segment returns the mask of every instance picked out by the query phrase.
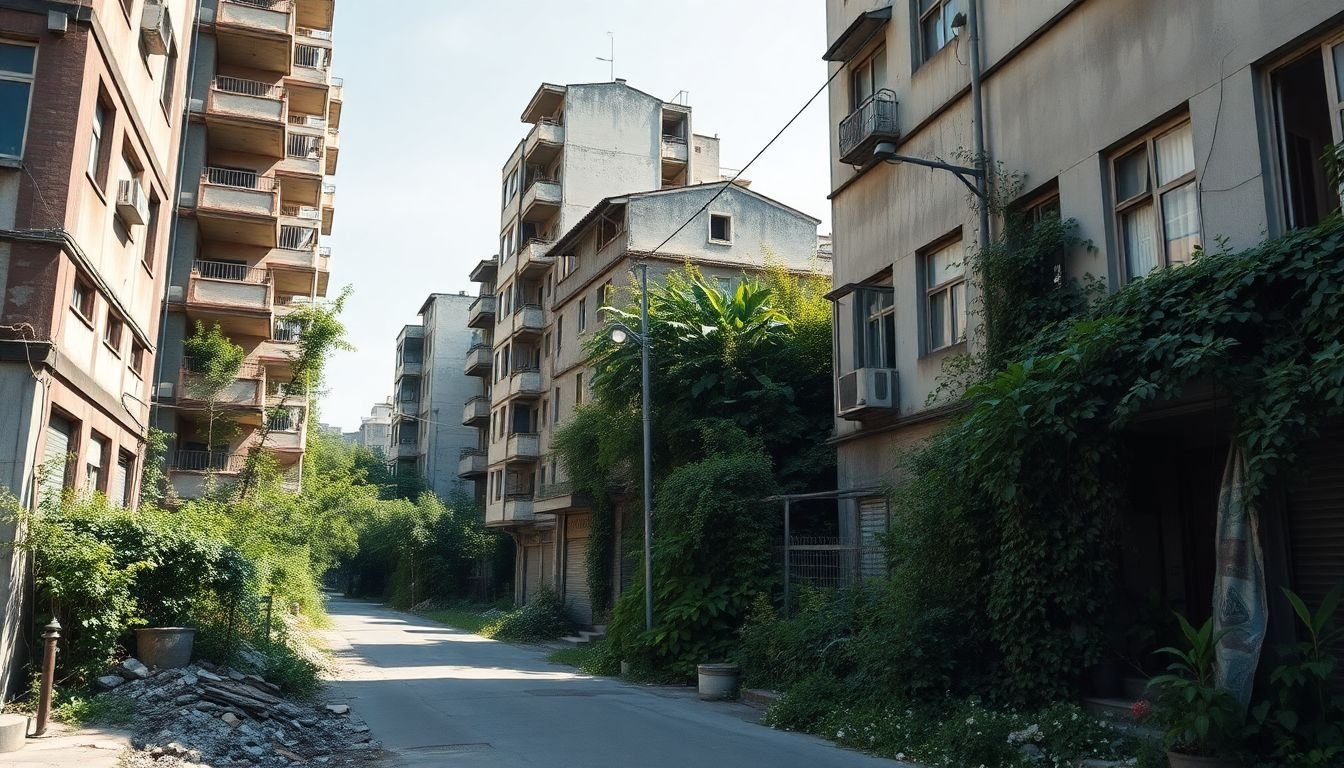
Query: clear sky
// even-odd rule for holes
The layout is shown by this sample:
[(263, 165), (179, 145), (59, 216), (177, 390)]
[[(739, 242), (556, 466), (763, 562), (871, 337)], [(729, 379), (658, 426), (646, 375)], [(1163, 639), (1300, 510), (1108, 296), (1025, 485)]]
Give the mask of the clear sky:
[[(511, 2), (459, 0), (339, 0), (336, 10), (334, 73), (345, 78), (334, 235), (330, 295), (349, 283), (355, 290), (343, 316), (356, 352), (338, 354), (329, 367), (320, 420), (354, 431), (373, 404), (391, 394), (397, 333), (404, 324), (417, 322), (417, 311), (430, 292), (477, 291), (466, 275), (473, 265), (498, 251), (500, 168), (527, 129), (518, 117), (541, 82), (576, 83), (608, 80), (608, 36), (615, 33), (616, 77), (665, 100), (688, 90), (697, 131), (722, 138), (722, 166), (741, 169), (826, 79), (824, 5), (820, 0), (515, 0)], [(824, 220), (820, 232), (830, 233), (826, 101), (823, 95), (747, 173), (756, 190)]]

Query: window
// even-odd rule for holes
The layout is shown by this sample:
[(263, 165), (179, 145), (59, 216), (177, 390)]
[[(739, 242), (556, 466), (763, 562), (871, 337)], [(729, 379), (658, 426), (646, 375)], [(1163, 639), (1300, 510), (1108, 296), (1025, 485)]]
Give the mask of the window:
[(170, 38), (167, 44), (167, 52), (165, 56), (160, 86), (161, 90), (160, 97), (161, 105), (164, 111), (171, 114), (174, 100), (176, 75), (178, 64), (178, 52), (175, 40)]
[(544, 424), (548, 423), (548, 400), (543, 399), (540, 408), (540, 423), (544, 425)]
[(605, 306), (609, 306), (613, 300), (614, 296), (614, 288), (612, 280), (607, 280), (597, 292), (595, 319), (600, 319), (600, 309)]
[(543, 358), (548, 357), (550, 353), (552, 336), (548, 331), (543, 337), (542, 354)]
[(862, 291), (857, 306), (862, 312), (860, 331), (862, 356), (860, 367), (869, 368), (894, 368), (896, 364), (896, 336), (894, 292), (890, 287), (872, 287)]
[(92, 321), (94, 306), (94, 298), (95, 294), (93, 288), (81, 279), (76, 277), (70, 306), (82, 317), (87, 321)]
[(958, 241), (922, 256), (925, 287), (926, 350), (930, 352), (942, 349), (964, 341), (966, 332), (966, 295), (962, 243)]
[(561, 388), (557, 386), (555, 389), (553, 398), (554, 406), (552, 412), (552, 423), (557, 425), (559, 421), (562, 399), (562, 392)]
[(558, 354), (562, 347), (563, 333), (563, 316), (558, 316), (556, 320), (555, 343), (555, 349)]
[(587, 324), (587, 303), (586, 298), (580, 298), (578, 305), (578, 315), (579, 329), (580, 333), (586, 330)]
[(1130, 279), (1144, 276), (1158, 268), (1182, 264), (1188, 261), (1201, 240), (1192, 134), (1189, 122), (1146, 138), (1136, 146), (1121, 153), (1111, 162), (1117, 232), (1120, 236), (1126, 275)]
[(109, 308), (104, 329), (103, 340), (115, 353), (120, 354), (120, 346), (124, 325), (123, 321), (116, 317)]
[(733, 278), (722, 276), (716, 276), (714, 280), (717, 287), (721, 292), (728, 296), (733, 296), (734, 294)]
[[(1020, 217), (1015, 226), (1020, 229), (1021, 236), (1026, 236), (1041, 222), (1048, 219), (1061, 219), (1060, 199), (1056, 182), (1052, 182), (1041, 190), (1026, 198), (1022, 203), (1015, 205), (1014, 209)], [(1065, 275), (1065, 263), (1067, 256), (1067, 248), (1060, 247), (1048, 266), (1052, 284), (1056, 287), (1063, 286)], [(1010, 233), (1011, 238), (1019, 235)]]
[(141, 259), (146, 269), (153, 271), (155, 259), (155, 254), (161, 210), (161, 202), (155, 193), (151, 191), (148, 200), (148, 218), (146, 226), (145, 248)]
[(0, 156), (22, 157), (35, 71), (36, 46), (0, 41)]
[(133, 506), (133, 498), (132, 494), (134, 471), (134, 455), (122, 450), (119, 454), (117, 464), (113, 472), (112, 481), (107, 492), (110, 501), (114, 506), (129, 508)]
[(711, 214), (710, 221), (709, 238), (711, 242), (728, 243), (732, 242), (732, 220), (730, 216), (721, 214)]
[(852, 69), (850, 77), (851, 95), (850, 110), (856, 110), (879, 91), (883, 90), (887, 87), (886, 72), (887, 67), (885, 47), (879, 47), (876, 51)]
[(110, 111), (100, 96), (95, 103), (94, 113), (91, 128), (87, 172), (101, 188), (106, 186), (104, 155), (106, 150), (104, 139), (104, 133), (110, 126), (108, 120)]
[(104, 462), (108, 459), (109, 447), (109, 441), (96, 433), (92, 433), (86, 453), (86, 473), (84, 491), (89, 493), (106, 490)]
[(575, 399), (576, 405), (582, 404), (584, 397), (584, 390), (583, 375), (581, 372), (576, 375), (576, 394)]
[(961, 0), (919, 0), (919, 26), (920, 49), (924, 62), (954, 40), (956, 35), (953, 29), (953, 22), (958, 13)]
[[(1344, 41), (1335, 40), (1322, 47), (1313, 46), (1308, 53), (1270, 73), (1270, 84), (1272, 89), (1284, 228), (1289, 229), (1315, 226), (1340, 205), (1339, 190), (1329, 183), (1329, 175), (1322, 159), (1330, 145), (1340, 140), (1343, 116), (1331, 114), (1344, 110), (1344, 60)], [(1330, 85), (1333, 80), (1335, 84), (1332, 99)]]
[(129, 367), (132, 373), (138, 378), (143, 379), (143, 369), (146, 350), (137, 340), (133, 340), (131, 348), (131, 353), (129, 363)]

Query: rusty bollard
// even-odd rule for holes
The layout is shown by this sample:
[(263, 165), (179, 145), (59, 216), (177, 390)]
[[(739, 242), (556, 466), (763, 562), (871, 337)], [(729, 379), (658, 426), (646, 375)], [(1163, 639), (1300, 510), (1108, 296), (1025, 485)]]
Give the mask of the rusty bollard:
[(41, 736), (45, 734), (51, 710), (57, 649), (61, 626), (54, 616), (50, 623), (44, 627), (42, 638), (44, 642), (44, 661), (36, 725), (33, 736)]

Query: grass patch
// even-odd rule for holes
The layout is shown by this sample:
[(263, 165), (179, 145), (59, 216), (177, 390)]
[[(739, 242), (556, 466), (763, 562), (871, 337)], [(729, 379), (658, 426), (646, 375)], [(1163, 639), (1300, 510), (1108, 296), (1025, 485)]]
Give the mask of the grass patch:
[(135, 702), (127, 697), (110, 694), (91, 696), (81, 693), (70, 693), (60, 692), (52, 710), (52, 716), (57, 721), (75, 728), (80, 728), (90, 725), (125, 725), (133, 720), (135, 712)]
[(548, 656), (548, 661), (581, 669), (590, 662), (593, 652), (592, 648), (575, 647), (556, 650)]
[(448, 608), (425, 611), (422, 615), (433, 621), (474, 633), (481, 634), (483, 629), (495, 621), (495, 617), (486, 616), (481, 612), (466, 608)]

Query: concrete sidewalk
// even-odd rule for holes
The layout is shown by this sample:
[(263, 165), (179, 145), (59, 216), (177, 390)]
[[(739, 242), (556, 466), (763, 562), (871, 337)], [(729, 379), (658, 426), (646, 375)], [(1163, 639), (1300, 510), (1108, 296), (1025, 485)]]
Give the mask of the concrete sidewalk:
[(122, 763), (121, 756), (131, 748), (129, 732), (91, 728), (77, 731), (53, 722), (48, 729), (48, 735), (41, 738), (29, 738), (24, 748), (16, 752), (0, 754), (0, 765), (4, 768), (118, 768)]

